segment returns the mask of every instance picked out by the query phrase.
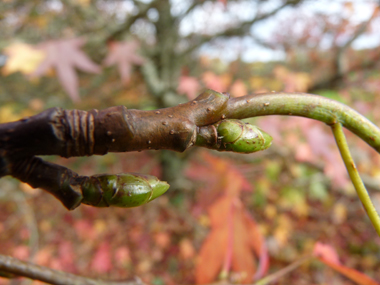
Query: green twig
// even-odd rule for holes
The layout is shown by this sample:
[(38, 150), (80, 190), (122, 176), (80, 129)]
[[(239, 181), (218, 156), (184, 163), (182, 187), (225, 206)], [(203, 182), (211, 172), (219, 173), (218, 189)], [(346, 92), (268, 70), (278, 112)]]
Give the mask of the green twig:
[(233, 119), (240, 119), (252, 117), (274, 115), (300, 116), (320, 121), (330, 125), (339, 122), (346, 128), (358, 136), (380, 153), (380, 129), (366, 118), (354, 110), (347, 106), (338, 102), (321, 96), (303, 93), (289, 93), (279, 92), (277, 93), (271, 93), (255, 94), (229, 99), (226, 114), (226, 118)]
[(361, 179), (354, 162), (351, 156), (343, 130), (341, 123), (338, 122), (332, 125), (331, 126), (334, 136), (343, 160), (347, 169), (349, 175), (359, 197), (373, 225), (379, 236), (380, 236), (380, 218)]

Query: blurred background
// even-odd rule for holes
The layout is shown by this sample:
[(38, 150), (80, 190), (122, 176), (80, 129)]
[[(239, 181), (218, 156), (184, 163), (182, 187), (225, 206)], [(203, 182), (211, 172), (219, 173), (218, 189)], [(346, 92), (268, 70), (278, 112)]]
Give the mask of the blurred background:
[[(266, 151), (249, 155), (221, 153), (200, 149), (192, 149), (183, 153), (147, 151), (68, 159), (53, 157), (45, 158), (68, 167), (82, 175), (101, 173), (139, 172), (155, 175), (172, 184), (168, 193), (151, 203), (134, 209), (98, 209), (84, 205), (70, 213), (51, 195), (10, 178), (0, 179), (0, 253), (85, 276), (117, 280), (139, 277), (148, 284), (210, 284), (219, 280), (229, 283), (252, 283), (268, 274), (276, 280), (273, 284), (368, 284), (362, 274), (380, 281), (380, 241), (371, 225), (349, 180), (329, 128), (321, 123), (302, 118), (272, 116), (248, 120), (274, 136), (272, 147)], [(299, 0), (212, 1), (148, 0), (135, 1), (67, 0), (36, 1), (32, 0), (2, 0), (0, 7), (0, 124), (36, 114), (50, 107), (89, 110), (119, 105), (146, 110), (168, 107), (193, 99), (206, 88), (229, 93), (234, 97), (252, 93), (277, 91), (314, 93), (339, 101), (352, 107), (380, 126), (380, 49), (380, 26), (379, 1)], [(347, 136), (353, 156), (376, 207), (380, 212), (380, 155), (347, 131)], [(10, 281), (0, 277), (0, 284), (43, 284), (21, 279)], [(285, 275), (280, 270), (290, 265), (297, 265)]]

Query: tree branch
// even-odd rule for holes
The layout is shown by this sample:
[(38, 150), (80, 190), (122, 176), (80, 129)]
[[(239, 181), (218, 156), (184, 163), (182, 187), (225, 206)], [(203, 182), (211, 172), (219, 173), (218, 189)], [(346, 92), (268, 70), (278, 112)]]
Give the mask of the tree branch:
[[(132, 25), (139, 19), (141, 18), (145, 18), (149, 9), (153, 8), (157, 5), (157, 1), (152, 1), (148, 4), (138, 3), (140, 4), (139, 11), (136, 15), (132, 15), (128, 17), (127, 18), (123, 24), (118, 27), (118, 28), (108, 34), (106, 41), (117, 40), (119, 40), (124, 33), (129, 30)], [(137, 4), (136, 1), (135, 4)]]
[[(76, 110), (49, 109), (35, 116), (15, 122), (0, 125), (0, 176), (11, 175), (35, 187), (43, 188), (57, 197), (70, 210), (82, 203), (105, 207), (119, 194), (118, 175), (92, 176), (81, 176), (64, 167), (44, 161), (34, 155), (81, 156), (111, 152), (131, 151), (149, 149), (168, 149), (176, 151), (183, 151), (195, 145), (199, 145), (222, 151), (229, 149), (246, 152), (251, 145), (229, 143), (241, 139), (241, 123), (229, 119), (239, 119), (251, 117), (271, 115), (281, 115), (300, 116), (321, 121), (331, 126), (341, 124), (364, 140), (378, 152), (380, 152), (380, 129), (360, 114), (345, 105), (324, 97), (302, 93), (268, 93), (232, 98), (224, 94), (209, 90), (190, 102), (169, 108), (151, 111), (128, 110), (122, 106), (109, 108), (101, 111), (93, 110), (88, 112)], [(7, 256), (0, 256), (0, 271), (58, 284), (139, 284), (135, 282), (119, 283), (103, 282), (54, 271), (19, 261)], [(145, 181), (150, 184), (141, 188), (157, 187), (158, 191), (149, 194), (149, 201), (167, 190), (164, 182), (160, 185), (151, 178), (137, 177), (134, 181)], [(262, 142), (262, 146), (257, 149), (253, 146), (254, 151), (266, 148), (270, 145), (270, 138), (249, 126), (245, 130), (249, 136), (257, 135), (254, 143)], [(229, 132), (230, 124), (236, 133)], [(129, 178), (137, 174), (127, 174)], [(123, 179), (120, 184), (125, 184)]]
[(152, 149), (167, 149), (177, 151), (183, 151), (194, 144), (197, 126), (206, 126), (221, 120), (228, 102), (229, 96), (210, 90), (203, 93), (194, 100), (174, 107), (150, 111), (130, 110), (123, 106), (112, 107), (101, 111), (95, 110), (87, 111), (73, 110), (63, 110), (59, 108), (49, 109), (37, 115), (14, 122), (0, 125), (0, 159), (0, 178), (2, 173), (1, 166), (6, 170), (4, 157), (11, 157), (16, 159), (38, 155), (59, 155), (63, 157), (86, 156), (97, 154), (103, 155), (109, 152), (117, 152), (136, 151)]
[(274, 15), (287, 6), (292, 5), (296, 5), (303, 0), (289, 0), (284, 3), (272, 11), (263, 15), (259, 15), (248, 21), (241, 22), (238, 26), (226, 29), (218, 33), (210, 35), (200, 35), (202, 36), (192, 34), (184, 38), (186, 40), (192, 43), (188, 49), (183, 52), (183, 55), (187, 55), (195, 50), (205, 43), (218, 38), (222, 38), (240, 36), (247, 34), (248, 31), (252, 25), (258, 22), (266, 19)]
[(251, 117), (273, 115), (279, 115), (300, 116), (320, 121), (330, 125), (340, 122), (346, 128), (354, 133), (380, 153), (380, 129), (366, 118), (354, 110), (345, 105), (333, 100), (321, 96), (303, 93), (273, 93), (253, 94), (237, 98), (233, 98), (229, 100), (226, 114), (227, 118), (239, 118), (239, 119)]
[(334, 74), (327, 79), (321, 82), (317, 83), (313, 86), (309, 88), (310, 93), (311, 91), (331, 86), (335, 86), (338, 82), (345, 78), (349, 73), (356, 70), (360, 70), (373, 67), (375, 66), (380, 58), (380, 52), (368, 61), (362, 61), (357, 65), (345, 70), (343, 62), (344, 62), (344, 52), (351, 46), (353, 42), (365, 32), (372, 21), (379, 13), (375, 8), (370, 18), (358, 26), (350, 39), (343, 45), (339, 47), (335, 47), (336, 51), (334, 65)]
[(340, 123), (360, 137), (380, 153), (380, 129), (354, 110), (340, 103), (320, 96), (301, 93), (271, 93), (252, 95), (231, 99), (226, 95), (210, 90), (203, 93), (194, 100), (174, 107), (150, 111), (129, 110), (122, 106), (109, 108), (101, 111), (93, 110), (88, 112), (76, 110), (49, 109), (35, 116), (15, 122), (0, 125), (0, 176), (11, 175), (33, 186), (47, 190), (63, 203), (66, 208), (73, 209), (83, 203), (102, 207), (110, 205), (101, 187), (95, 189), (89, 197), (84, 191), (89, 188), (85, 184), (92, 177), (82, 176), (66, 168), (35, 157), (37, 155), (58, 155), (66, 157), (152, 149), (167, 149), (181, 152), (195, 145), (203, 146), (221, 151), (233, 151), (250, 152), (264, 149), (270, 145), (269, 137), (253, 128), (243, 129), (258, 138), (249, 143), (256, 143), (254, 147), (243, 140), (241, 145), (230, 144), (228, 136), (218, 133), (226, 131), (225, 126), (240, 131), (241, 123), (221, 124), (224, 119), (238, 119), (269, 115), (285, 115), (300, 116), (321, 121), (329, 125)]
[(39, 280), (50, 284), (63, 285), (71, 284), (72, 285), (145, 285), (140, 280), (134, 281), (108, 281), (97, 279), (93, 279), (80, 276), (61, 271), (55, 270), (45, 267), (33, 264), (34, 263), (25, 262), (9, 256), (0, 255), (0, 271), (2, 271), (13, 274), (17, 276), (21, 276), (36, 280)]

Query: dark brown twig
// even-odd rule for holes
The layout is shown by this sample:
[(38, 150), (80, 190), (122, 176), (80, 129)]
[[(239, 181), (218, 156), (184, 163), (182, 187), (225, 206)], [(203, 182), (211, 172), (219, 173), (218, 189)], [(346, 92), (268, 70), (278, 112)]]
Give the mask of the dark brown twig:
[(145, 285), (141, 280), (131, 281), (109, 281), (97, 279), (93, 279), (80, 276), (56, 270), (50, 269), (49, 268), (22, 261), (12, 257), (3, 255), (0, 255), (0, 271), (2, 271), (13, 274), (17, 276), (21, 276), (36, 280), (42, 281), (50, 284), (63, 285), (130, 285)]

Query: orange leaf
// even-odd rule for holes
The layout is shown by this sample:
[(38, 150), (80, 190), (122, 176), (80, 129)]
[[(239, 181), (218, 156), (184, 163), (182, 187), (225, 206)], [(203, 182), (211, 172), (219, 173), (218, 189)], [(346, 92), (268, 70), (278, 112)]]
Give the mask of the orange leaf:
[(211, 231), (211, 232), (206, 239), (203, 244), (197, 259), (196, 270), (195, 269), (196, 284), (207, 284), (213, 281), (221, 270), (226, 250), (228, 231), (227, 227), (215, 230)]
[[(222, 270), (222, 263), (224, 272), (233, 271), (240, 274), (239, 282), (244, 283), (250, 283), (254, 278), (260, 278), (267, 271), (268, 265), (268, 258), (264, 240), (253, 221), (249, 217), (243, 205), (238, 197), (224, 195), (216, 201), (213, 205), (209, 207), (209, 215), (211, 222), (211, 232), (202, 246), (196, 268), (196, 278), (197, 284), (204, 284), (212, 282)], [(259, 272), (257, 269), (254, 252), (260, 257)]]
[(354, 269), (342, 265), (339, 261), (338, 255), (335, 249), (331, 245), (324, 244), (317, 242), (314, 247), (313, 254), (322, 262), (330, 267), (358, 284), (363, 285), (380, 285), (380, 284), (371, 278), (364, 274)]
[(237, 79), (232, 85), (230, 89), (230, 92), (233, 97), (239, 97), (243, 96), (247, 94), (247, 89), (245, 84), (241, 79)]

